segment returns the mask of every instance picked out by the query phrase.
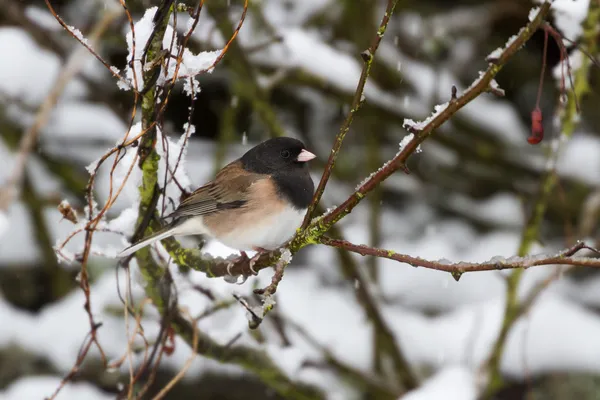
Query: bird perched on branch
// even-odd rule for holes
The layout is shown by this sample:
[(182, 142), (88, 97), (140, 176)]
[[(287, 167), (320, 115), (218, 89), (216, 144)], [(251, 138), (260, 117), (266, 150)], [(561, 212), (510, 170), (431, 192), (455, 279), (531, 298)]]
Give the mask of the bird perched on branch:
[(241, 157), (222, 168), (216, 175), (215, 179), (197, 189), (177, 207), (175, 211), (165, 218), (172, 220), (164, 228), (132, 245), (121, 252), (117, 257), (124, 257), (132, 254), (138, 250), (155, 242), (172, 236), (189, 235), (205, 235), (215, 239), (227, 246), (242, 251), (242, 256), (246, 256), (245, 250), (265, 251), (275, 249), (290, 239), (301, 224), (314, 192), (314, 184), (310, 176), (307, 163), (316, 156), (307, 150), (301, 141), (287, 137), (278, 137), (266, 141), (252, 148)]

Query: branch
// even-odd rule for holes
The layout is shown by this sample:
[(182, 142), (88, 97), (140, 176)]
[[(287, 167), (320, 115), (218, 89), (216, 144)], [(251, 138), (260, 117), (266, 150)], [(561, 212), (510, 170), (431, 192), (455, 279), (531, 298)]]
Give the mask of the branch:
[(547, 0), (540, 8), (535, 18), (510, 40), (498, 56), (491, 61), (488, 68), (464, 93), (437, 109), (435, 113), (423, 122), (415, 123), (407, 119), (404, 124), (413, 134), (412, 139), (400, 150), (396, 156), (368, 178), (360, 186), (346, 201), (311, 226), (320, 230), (326, 230), (354, 209), (367, 194), (373, 190), (382, 182), (399, 169), (404, 169), (408, 159), (431, 134), (458, 111), (481, 94), (490, 90), (490, 86), (494, 78), (508, 61), (531, 37), (543, 22), (550, 9), (551, 3)]
[(451, 273), (457, 281), (463, 273), (479, 271), (486, 271), (510, 269), (526, 269), (531, 267), (547, 265), (573, 265), (600, 268), (600, 258), (576, 257), (576, 253), (583, 249), (587, 249), (599, 254), (599, 250), (588, 246), (581, 242), (572, 247), (554, 255), (545, 255), (517, 256), (508, 258), (500, 257), (495, 257), (491, 260), (479, 263), (468, 262), (432, 261), (399, 253), (389, 250), (354, 244), (345, 240), (333, 239), (325, 236), (320, 238), (320, 243), (333, 247), (339, 248), (365, 256), (372, 256), (384, 258), (408, 264), (414, 267), (421, 267)]
[(339, 131), (336, 137), (323, 174), (315, 192), (315, 194), (307, 212), (301, 228), (306, 228), (309, 224), (313, 214), (322, 196), (333, 169), (345, 137), (353, 121), (355, 113), (360, 109), (365, 100), (363, 94), (366, 83), (370, 73), (374, 57), (381, 41), (387, 29), (388, 24), (391, 17), (399, 0), (388, 0), (387, 7), (372, 44), (368, 49), (361, 53), (364, 64), (362, 71), (351, 105), (350, 110)]

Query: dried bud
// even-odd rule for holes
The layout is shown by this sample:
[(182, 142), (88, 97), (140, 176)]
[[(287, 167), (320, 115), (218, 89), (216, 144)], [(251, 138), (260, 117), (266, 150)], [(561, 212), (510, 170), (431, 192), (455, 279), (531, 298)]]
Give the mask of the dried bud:
[(169, 327), (168, 329), (167, 327), (167, 338), (164, 345), (163, 349), (164, 353), (168, 356), (172, 355), (175, 350), (176, 345), (175, 344), (175, 333), (173, 328)]
[(75, 224), (79, 221), (78, 220), (76, 212), (71, 206), (67, 200), (63, 200), (58, 206), (58, 211), (62, 214), (63, 218), (68, 220), (74, 224)]
[(538, 106), (531, 112), (531, 136), (527, 138), (528, 143), (533, 144), (537, 144), (541, 142), (544, 134), (542, 113)]

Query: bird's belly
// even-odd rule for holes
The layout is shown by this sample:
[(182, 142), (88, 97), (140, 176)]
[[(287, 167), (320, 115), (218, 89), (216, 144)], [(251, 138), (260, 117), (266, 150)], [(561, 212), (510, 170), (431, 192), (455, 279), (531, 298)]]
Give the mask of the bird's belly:
[(262, 248), (268, 250), (276, 249), (277, 248), (291, 238), (302, 223), (306, 210), (297, 210), (287, 206), (284, 210), (264, 215), (253, 224), (239, 224), (228, 232), (220, 235), (216, 235), (215, 238), (227, 246), (239, 250), (251, 250), (255, 248)]

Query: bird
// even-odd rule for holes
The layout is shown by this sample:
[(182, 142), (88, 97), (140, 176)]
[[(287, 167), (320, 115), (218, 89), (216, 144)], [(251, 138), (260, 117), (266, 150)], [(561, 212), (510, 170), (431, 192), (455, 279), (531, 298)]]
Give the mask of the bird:
[(248, 150), (243, 156), (223, 167), (211, 181), (198, 188), (182, 201), (174, 211), (162, 220), (172, 220), (160, 230), (126, 248), (118, 254), (118, 258), (126, 257), (157, 241), (174, 236), (203, 235), (212, 238), (233, 249), (240, 251), (242, 257), (247, 257), (246, 252), (252, 250), (260, 253), (278, 248), (290, 239), (301, 224), (314, 195), (314, 183), (309, 173), (308, 162), (317, 156), (307, 150), (303, 142), (292, 137), (276, 137), (265, 141)]

